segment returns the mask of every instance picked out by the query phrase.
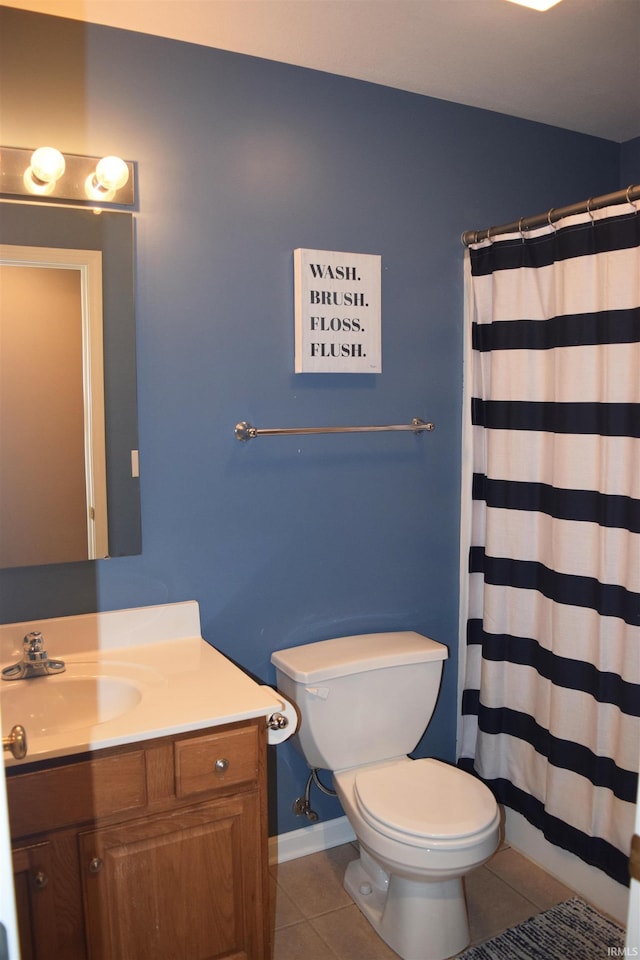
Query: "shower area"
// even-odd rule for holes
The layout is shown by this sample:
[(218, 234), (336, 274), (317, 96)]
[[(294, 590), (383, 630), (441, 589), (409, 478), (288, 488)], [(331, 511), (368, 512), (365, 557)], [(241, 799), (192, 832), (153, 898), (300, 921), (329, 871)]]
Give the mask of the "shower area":
[(625, 920), (629, 856), (634, 823), (640, 744), (640, 254), (640, 187), (487, 231), (464, 234), (466, 319), (461, 572), (461, 713), (458, 763), (481, 778), (504, 806), (506, 840), (619, 919)]

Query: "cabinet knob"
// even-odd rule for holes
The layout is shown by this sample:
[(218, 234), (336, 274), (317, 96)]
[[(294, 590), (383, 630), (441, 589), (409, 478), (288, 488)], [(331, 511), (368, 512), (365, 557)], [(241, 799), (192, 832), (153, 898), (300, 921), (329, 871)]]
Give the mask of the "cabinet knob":
[(27, 754), (27, 736), (24, 727), (20, 724), (15, 724), (12, 728), (8, 737), (3, 737), (3, 750), (10, 751), (15, 759), (23, 759)]
[(103, 861), (100, 857), (95, 857), (90, 861), (89, 865), (89, 869), (91, 873), (97, 874), (102, 870), (103, 866)]
[(220, 758), (215, 761), (214, 766), (216, 773), (222, 773), (226, 772), (229, 766), (229, 760), (225, 758)]
[(33, 877), (33, 885), (38, 889), (43, 889), (48, 885), (49, 879), (45, 873), (39, 870)]

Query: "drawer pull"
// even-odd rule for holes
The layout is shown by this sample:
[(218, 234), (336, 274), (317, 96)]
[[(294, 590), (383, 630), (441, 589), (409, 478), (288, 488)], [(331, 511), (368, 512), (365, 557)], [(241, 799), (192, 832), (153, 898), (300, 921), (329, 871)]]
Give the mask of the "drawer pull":
[(42, 889), (46, 887), (49, 883), (49, 879), (45, 873), (39, 870), (33, 877), (33, 885), (38, 889)]
[(89, 869), (91, 873), (97, 874), (102, 870), (103, 866), (103, 861), (100, 857), (95, 857), (90, 861), (89, 865)]
[(215, 761), (214, 768), (215, 772), (221, 774), (227, 771), (229, 767), (229, 760), (225, 758), (220, 758)]

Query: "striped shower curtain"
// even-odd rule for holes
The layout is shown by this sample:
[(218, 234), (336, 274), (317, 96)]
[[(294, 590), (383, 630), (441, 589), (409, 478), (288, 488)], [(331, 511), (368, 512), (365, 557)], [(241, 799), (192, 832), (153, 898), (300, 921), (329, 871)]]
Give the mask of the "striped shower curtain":
[(465, 442), (468, 505), (463, 504), (463, 538), (467, 536), (461, 622), (466, 625), (466, 669), (462, 706), (460, 765), (484, 779), (501, 803), (520, 813), (550, 841), (627, 885), (639, 755), (640, 699), (640, 214), (626, 204), (568, 219), (530, 234), (504, 235), (476, 245), (466, 253), (468, 337), (466, 369), (468, 420)]

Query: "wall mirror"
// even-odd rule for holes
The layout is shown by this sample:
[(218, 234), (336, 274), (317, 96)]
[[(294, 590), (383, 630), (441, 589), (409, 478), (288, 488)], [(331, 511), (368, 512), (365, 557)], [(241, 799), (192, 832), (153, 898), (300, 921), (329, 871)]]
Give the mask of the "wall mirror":
[(133, 217), (126, 213), (2, 203), (0, 239), (0, 567), (33, 566), (139, 553), (141, 549), (139, 482), (137, 475), (137, 422), (133, 264)]

